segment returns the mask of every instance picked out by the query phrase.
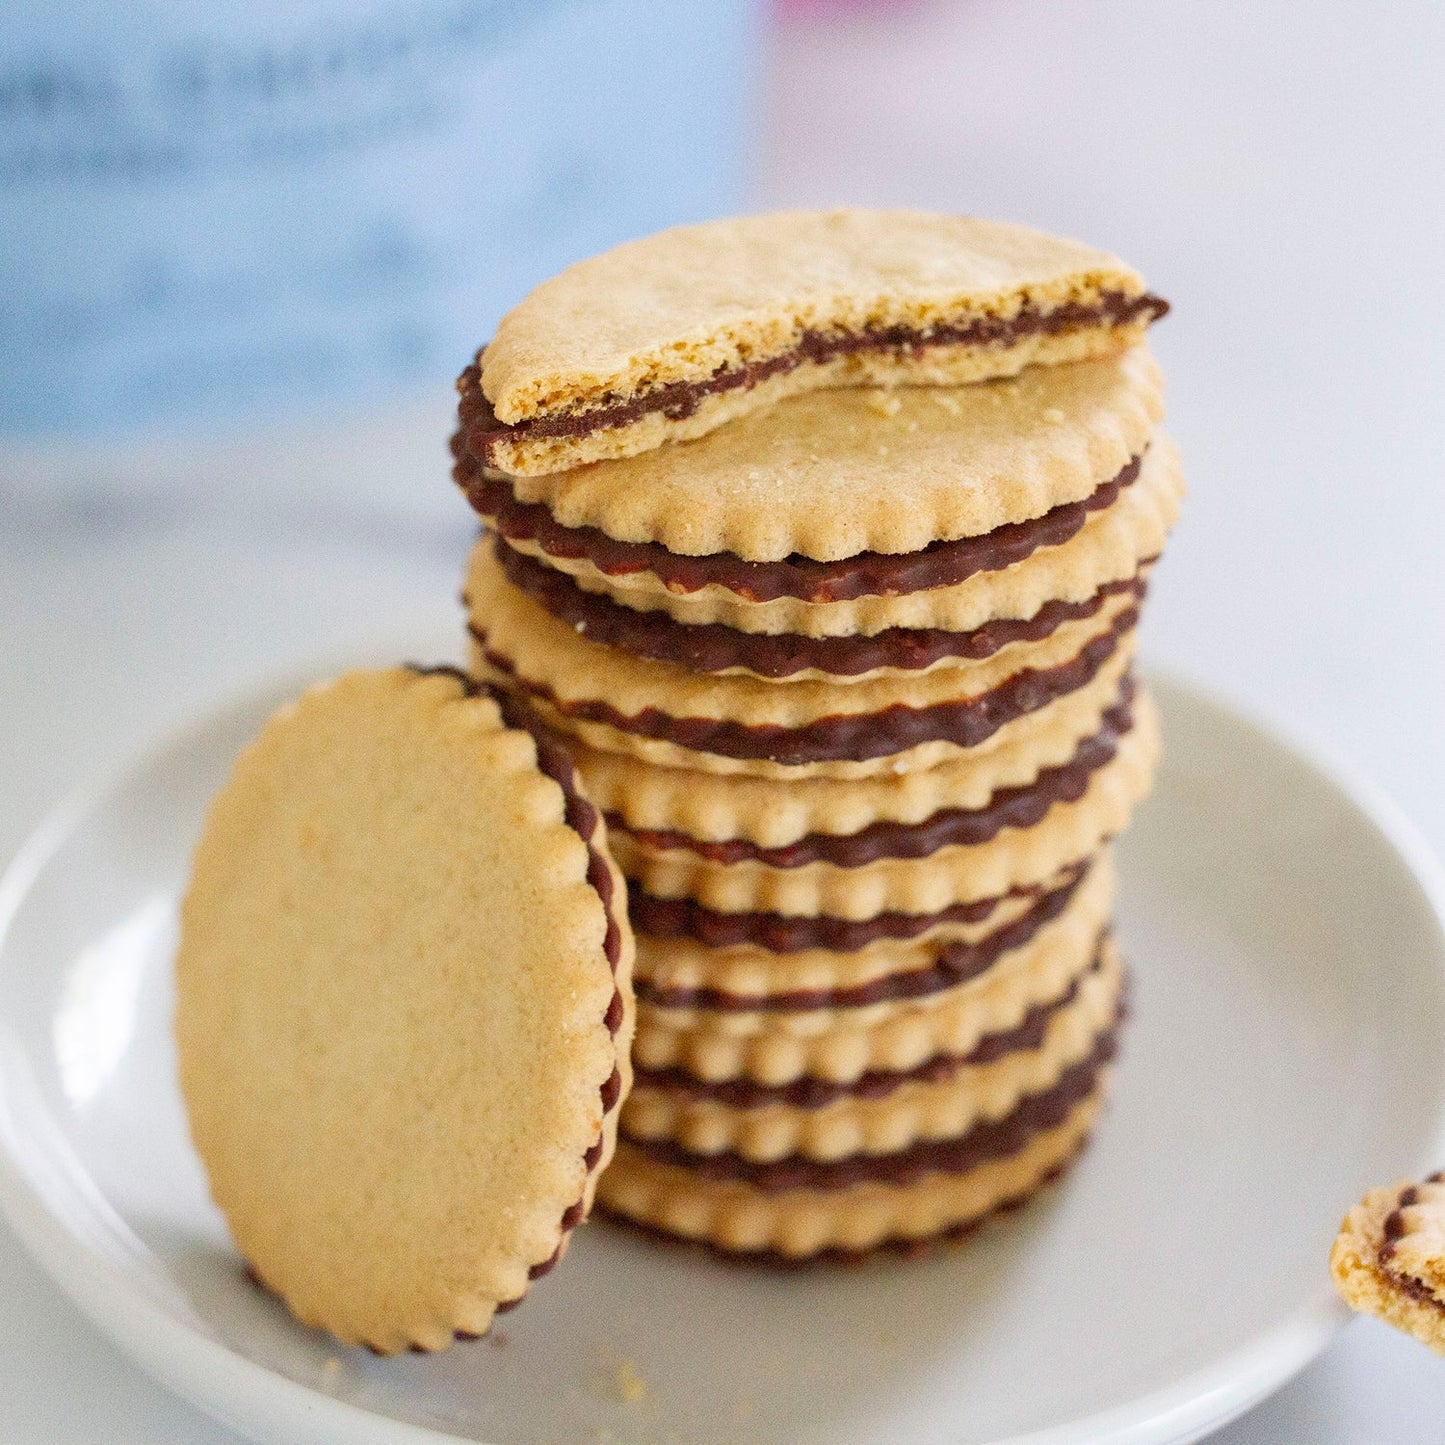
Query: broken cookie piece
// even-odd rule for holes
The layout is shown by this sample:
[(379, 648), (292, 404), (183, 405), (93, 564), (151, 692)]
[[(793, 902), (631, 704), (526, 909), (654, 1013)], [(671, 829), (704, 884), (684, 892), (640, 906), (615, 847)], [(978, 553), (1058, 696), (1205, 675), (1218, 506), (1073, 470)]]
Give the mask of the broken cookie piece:
[(666, 231), (580, 262), (538, 287), (502, 320), (494, 337), (459, 381), (464, 445), (480, 465), (516, 476), (549, 474), (592, 461), (637, 455), (668, 442), (692, 439), (791, 394), (826, 387), (961, 384), (1016, 374), (1026, 366), (1074, 361), (1115, 353), (1135, 343), (1168, 308), (1130, 267), (1103, 251), (1012, 224), (910, 211), (837, 210), (734, 218)]
[(1331, 1252), (1331, 1269), (1338, 1292), (1353, 1309), (1373, 1315), (1418, 1339), (1438, 1354), (1445, 1355), (1445, 1172), (1436, 1172), (1418, 1184), (1401, 1183), (1391, 1188), (1372, 1190), (1346, 1217)]

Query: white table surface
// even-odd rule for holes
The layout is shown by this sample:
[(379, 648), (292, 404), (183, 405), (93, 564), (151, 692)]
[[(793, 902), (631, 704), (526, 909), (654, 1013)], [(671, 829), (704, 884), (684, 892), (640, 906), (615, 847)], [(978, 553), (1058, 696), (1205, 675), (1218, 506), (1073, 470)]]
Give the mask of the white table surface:
[[(1177, 307), (1155, 336), (1171, 382), (1171, 421), (1193, 478), (1189, 511), (1155, 587), (1145, 643), (1152, 656), (1240, 697), (1364, 766), (1445, 852), (1445, 405), (1445, 104), (1445, 7), (1433, 4), (1172, 3), (1156, 0), (979, 0), (860, 9), (842, 26), (796, 18), (774, 48), (764, 83), (757, 194), (762, 203), (914, 203), (1026, 219), (1111, 246), (1137, 263)], [(443, 608), (454, 594), (471, 525), (445, 478), (446, 396), (378, 422), (339, 459), (318, 434), (255, 450), (236, 443), (204, 459), (210, 485), (179, 502), (174, 481), (197, 457), (3, 458), (0, 474), (0, 853), (9, 854), (52, 797), (130, 751), (158, 726), (289, 661)], [(235, 1440), (151, 1384), (90, 1329), (0, 1230), (0, 1442), (216, 1445)], [(1445, 1365), (1373, 1321), (1358, 1321), (1297, 1381), (1215, 1438), (1232, 1444), (1428, 1440), (1445, 1434)]]

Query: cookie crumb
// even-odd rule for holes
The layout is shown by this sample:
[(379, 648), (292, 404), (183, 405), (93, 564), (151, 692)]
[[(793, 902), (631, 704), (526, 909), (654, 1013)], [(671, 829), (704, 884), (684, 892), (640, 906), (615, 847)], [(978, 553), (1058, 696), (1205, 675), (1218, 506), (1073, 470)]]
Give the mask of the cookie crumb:
[(959, 414), (961, 408), (959, 400), (948, 391), (935, 391), (930, 394), (936, 405), (948, 412), (955, 415)]
[(614, 1378), (617, 1394), (624, 1403), (635, 1404), (645, 1399), (647, 1392), (646, 1384), (632, 1360), (624, 1360), (616, 1367)]
[(893, 391), (877, 391), (869, 394), (867, 402), (870, 408), (885, 417), (891, 417), (897, 414), (902, 405), (901, 399)]

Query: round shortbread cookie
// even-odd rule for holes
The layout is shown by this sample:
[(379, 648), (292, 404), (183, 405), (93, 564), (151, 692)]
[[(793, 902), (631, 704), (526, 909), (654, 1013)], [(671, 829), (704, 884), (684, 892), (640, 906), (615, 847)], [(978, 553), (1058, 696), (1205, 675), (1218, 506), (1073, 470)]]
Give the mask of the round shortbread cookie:
[(911, 1073), (886, 1076), (889, 1087), (878, 1087), (876, 1075), (861, 1088), (845, 1089), (813, 1107), (777, 1101), (767, 1089), (745, 1105), (730, 1100), (736, 1086), (715, 1088), (698, 1081), (683, 1089), (639, 1077), (624, 1107), (619, 1132), (624, 1141), (668, 1140), (695, 1154), (733, 1153), (750, 1160), (765, 1161), (794, 1156), (817, 1159), (897, 1152), (920, 1140), (958, 1137), (980, 1120), (1003, 1118), (1026, 1095), (1040, 1093), (1054, 1085), (1065, 1070), (1088, 1055), (1100, 1035), (1115, 1024), (1123, 1004), (1124, 972), (1112, 945), (1061, 999), (1035, 1011), (1013, 1035), (995, 1035), (968, 1056), (930, 1060)]
[(1142, 605), (1153, 558), (1134, 576), (1105, 586), (1080, 603), (1050, 600), (1028, 619), (994, 619), (968, 631), (898, 627), (870, 636), (819, 638), (742, 631), (720, 624), (679, 624), (661, 610), (638, 610), (581, 587), (567, 575), (492, 538), (490, 546), (508, 581), (593, 643), (614, 647), (633, 655), (713, 675), (742, 675), (779, 683), (818, 681), (840, 684), (873, 681), (888, 675), (913, 677), (986, 659), (1014, 645), (1045, 639), (1065, 623), (1096, 616), (1112, 596), (1128, 592)]
[[(532, 478), (512, 478), (512, 494), (523, 503), (539, 503), (564, 528), (592, 528), (618, 541), (655, 544), (680, 557), (705, 557), (724, 552), (749, 564), (803, 557), (826, 562), (863, 553), (910, 554), (941, 540), (978, 536), (1083, 499), (1144, 452), (1164, 410), (1162, 378), (1152, 356), (1141, 346), (1115, 356), (1068, 366), (1036, 367), (1008, 380), (955, 388), (835, 389), (796, 397), (717, 430), (698, 442)], [(457, 476), (477, 505), (479, 491), (461, 458)]]
[[(903, 701), (878, 711), (832, 712), (795, 727), (714, 717), (678, 717), (644, 702), (637, 712), (625, 713), (603, 698), (580, 698), (564, 706), (549, 697), (544, 685), (529, 684), (474, 638), (468, 656), (473, 674), (525, 699), (550, 728), (599, 749), (623, 752), (655, 766), (765, 779), (785, 784), (810, 777), (842, 780), (891, 777), (983, 755), (1004, 739), (1026, 731), (1035, 714), (1095, 682), (1111, 665), (1113, 685), (1131, 668), (1137, 649), (1138, 605), (1115, 612), (1069, 656), (1051, 666), (1022, 665), (986, 690), (919, 707)], [(1050, 638), (1055, 653), (1064, 651), (1072, 639)]]
[(1103, 931), (1092, 940), (1076, 937), (1070, 920), (1060, 939), (1051, 934), (1004, 958), (984, 975), (964, 986), (922, 1002), (895, 1008), (878, 1027), (861, 1029), (838, 1026), (823, 1034), (808, 1035), (777, 1029), (745, 1034), (688, 1026), (674, 1027), (664, 1012), (640, 1011), (633, 1056), (635, 1067), (652, 1072), (676, 1071), (713, 1083), (741, 1080), (777, 1087), (806, 1080), (849, 1084), (869, 1074), (906, 1072), (937, 1056), (969, 1054), (985, 1036), (1018, 1029), (1031, 1010), (1062, 995), (1093, 963), (1105, 938)]
[(459, 673), (402, 668), (345, 675), (280, 710), (242, 754), (210, 809), (182, 907), (175, 1018), (181, 1082), (193, 1139), (237, 1246), (258, 1278), (303, 1321), (380, 1352), (444, 1348), (456, 1335), (478, 1335), (560, 1257), (571, 1229), (584, 1217), (615, 1138), (617, 1105), (630, 1083), (632, 945), (620, 876), (609, 861), (601, 819), (579, 790), (564, 753), (513, 700), (478, 693)]
[[(1105, 848), (1082, 875), (1069, 878), (1049, 893), (1038, 895), (1018, 918), (990, 932), (978, 944), (928, 947), (921, 953), (906, 943), (885, 946), (872, 959), (891, 954), (897, 965), (844, 986), (823, 987), (791, 994), (766, 988), (750, 993), (638, 990), (639, 1028), (685, 1030), (721, 1036), (778, 1035), (805, 1037), (880, 1029), (888, 1021), (939, 1011), (948, 999), (982, 982), (995, 972), (1027, 968), (1018, 958), (1048, 958), (1062, 951), (1081, 968), (1108, 920), (1117, 890), (1112, 850)], [(862, 967), (856, 954), (839, 954), (835, 969), (845, 978)], [(918, 962), (924, 966), (910, 972), (909, 965)]]
[(552, 724), (604, 749), (626, 752), (665, 766), (786, 778), (812, 775), (854, 777), (928, 767), (992, 739), (1003, 726), (1089, 683), (1111, 658), (1132, 648), (1139, 599), (1128, 592), (1109, 598), (1095, 616), (1066, 623), (1042, 640), (1015, 644), (984, 660), (917, 676), (891, 674), (846, 686), (809, 681), (782, 686), (746, 676), (709, 676), (593, 644), (506, 582), (495, 562), (472, 571), (470, 589), (475, 668), (524, 693)]
[(1082, 603), (1103, 587), (1135, 576), (1146, 562), (1156, 559), (1179, 515), (1185, 491), (1182, 467), (1175, 444), (1161, 432), (1141, 461), (1138, 477), (1102, 508), (1083, 515), (1079, 529), (1062, 541), (1040, 547), (998, 569), (981, 569), (956, 584), (865, 594), (849, 600), (811, 602), (788, 596), (755, 602), (716, 584), (689, 591), (668, 587), (657, 575), (647, 570), (610, 575), (584, 559), (551, 555), (532, 542), (513, 539), (508, 545), (569, 574), (580, 587), (637, 610), (659, 610), (683, 625), (722, 625), (754, 634), (812, 637), (873, 636), (892, 628), (944, 629), (965, 632), (999, 619), (1030, 619), (1051, 601)]
[(638, 952), (646, 967), (638, 969), (637, 1000), (655, 1009), (716, 1014), (756, 1012), (806, 1013), (821, 1009), (856, 1009), (880, 1003), (928, 996), (977, 976), (1007, 952), (1022, 945), (1067, 908), (1087, 872), (1084, 867), (1065, 871), (1050, 889), (1000, 901), (985, 924), (956, 926), (923, 940), (884, 938), (851, 953), (820, 948), (780, 955), (743, 945), (716, 951), (686, 939), (658, 939), (640, 934)]
[[(860, 779), (804, 778), (780, 786), (776, 780), (655, 766), (630, 755), (595, 749), (574, 738), (570, 749), (590, 795), (612, 823), (635, 834), (677, 832), (691, 839), (728, 844), (742, 842), (779, 850), (812, 835), (853, 836), (874, 825), (920, 825), (947, 809), (984, 809), (1001, 790), (1025, 787), (1046, 770), (1068, 766), (1085, 743), (1101, 734), (1135, 693), (1131, 679), (1112, 658), (1089, 684), (999, 730), (991, 746), (926, 770)], [(1119, 718), (1110, 730), (1122, 731)]]
[(1140, 276), (1104, 252), (1017, 225), (920, 212), (840, 210), (732, 218), (664, 231), (576, 264), (537, 288), (504, 317), (478, 362), (459, 382), (469, 446), (480, 459), (514, 474), (555, 472), (600, 458), (635, 455), (670, 441), (694, 438), (799, 391), (849, 384), (960, 383), (1016, 373), (1029, 364), (1062, 362), (1109, 353), (1135, 342), (1168, 306), (1146, 293)]
[(1061, 868), (1046, 881), (1014, 887), (998, 895), (956, 903), (927, 914), (887, 910), (865, 919), (851, 920), (829, 915), (792, 915), (762, 911), (730, 913), (707, 909), (693, 900), (658, 898), (633, 885), (629, 890), (629, 911), (635, 932), (670, 946), (656, 951), (655, 963), (670, 977), (676, 971), (697, 976), (681, 986), (703, 986), (717, 978), (725, 988), (734, 963), (743, 963), (742, 976), (751, 976), (749, 987), (762, 986), (761, 979), (794, 977), (791, 957), (863, 953), (881, 941), (886, 948), (901, 941), (966, 942), (979, 930), (1018, 917), (1036, 899), (1079, 878), (1089, 865), (1087, 858)]
[(1073, 1106), (1059, 1123), (1033, 1134), (1017, 1151), (982, 1163), (964, 1174), (930, 1173), (904, 1185), (869, 1182), (838, 1189), (795, 1189), (769, 1193), (740, 1182), (710, 1180), (688, 1168), (652, 1158), (624, 1141), (599, 1187), (599, 1205), (605, 1212), (663, 1234), (765, 1262), (790, 1262), (838, 1256), (846, 1258), (885, 1247), (916, 1246), (965, 1232), (992, 1213), (1023, 1203), (1044, 1185), (1056, 1179), (1084, 1147), (1102, 1109), (1109, 1078), (1105, 1070), (1093, 1092)]
[(942, 953), (948, 953), (957, 969), (979, 965), (985, 956), (980, 947), (1003, 931), (1041, 919), (1049, 910), (1060, 906), (1088, 869), (1088, 859), (1062, 869), (1042, 883), (969, 904), (948, 907), (931, 914), (883, 914), (872, 920), (790, 919), (785, 915), (742, 914), (743, 919), (818, 925), (818, 934), (856, 932), (861, 940), (855, 948), (821, 941), (781, 950), (741, 929), (741, 940), (717, 946), (684, 934), (650, 934), (636, 913), (632, 914), (638, 954), (633, 978), (637, 995), (657, 1004), (707, 1003), (711, 997), (728, 1001), (761, 998), (787, 1000), (786, 1007), (815, 1005), (820, 998), (852, 993), (893, 977), (923, 981)]
[(1036, 932), (1025, 944), (1006, 953), (976, 978), (918, 999), (834, 1010), (745, 1014), (659, 1008), (640, 1003), (634, 1051), (635, 1067), (652, 1072), (674, 1070), (708, 1082), (746, 1080), (778, 1087), (806, 1079), (845, 1084), (876, 1072), (895, 1073), (915, 1069), (937, 1056), (968, 1054), (987, 1035), (1016, 1029), (1034, 1007), (1055, 999), (1093, 965), (1107, 932), (1108, 911), (1113, 899), (1113, 879), (1096, 871), (1093, 888), (1080, 888), (1063, 914)]
[(1085, 791), (1076, 800), (1054, 802), (1038, 822), (1023, 828), (1004, 828), (986, 842), (945, 846), (922, 857), (882, 857), (853, 867), (817, 860), (795, 867), (778, 867), (752, 859), (719, 863), (686, 848), (656, 849), (615, 827), (610, 836), (614, 856), (633, 884), (653, 898), (689, 899), (718, 913), (763, 913), (862, 921), (886, 912), (929, 914), (959, 903), (998, 897), (1014, 889), (1040, 883), (1088, 855), (1124, 829), (1152, 785), (1160, 750), (1156, 715), (1148, 702), (1136, 707), (1138, 722), (1122, 740), (1113, 759), (1091, 775)]

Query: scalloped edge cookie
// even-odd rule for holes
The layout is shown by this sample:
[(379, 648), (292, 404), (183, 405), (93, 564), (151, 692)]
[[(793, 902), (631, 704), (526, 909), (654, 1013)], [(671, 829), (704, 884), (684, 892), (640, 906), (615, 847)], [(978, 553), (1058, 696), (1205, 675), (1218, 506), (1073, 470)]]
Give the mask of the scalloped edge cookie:
[(597, 749), (573, 739), (572, 754), (591, 796), (616, 826), (631, 832), (677, 832), (694, 839), (716, 842), (742, 840), (766, 848), (782, 848), (812, 834), (852, 835), (875, 823), (920, 824), (943, 809), (982, 809), (998, 790), (1031, 784), (1044, 769), (1066, 765), (1084, 742), (1098, 733), (1108, 712), (1120, 705), (1130, 676), (1112, 659), (1089, 684), (1001, 729), (989, 745), (926, 770), (854, 779), (802, 778), (780, 788), (775, 780), (656, 766), (629, 755)]
[(998, 897), (1015, 888), (1038, 884), (1091, 854), (1124, 829), (1152, 786), (1162, 745), (1147, 701), (1134, 728), (1124, 737), (1113, 761), (1096, 771), (1080, 799), (1055, 803), (1038, 823), (1023, 829), (1005, 828), (984, 844), (947, 846), (921, 858), (885, 858), (851, 868), (818, 861), (796, 868), (776, 868), (753, 860), (719, 864), (684, 849), (656, 851), (637, 843), (626, 831), (615, 827), (611, 835), (613, 856), (631, 881), (656, 898), (689, 898), (721, 914), (762, 912), (800, 917), (829, 916), (858, 922), (886, 912), (929, 914), (962, 902)]
[(675, 555), (695, 557), (726, 553), (752, 564), (801, 557), (828, 562), (862, 553), (909, 554), (940, 540), (978, 536), (1083, 499), (1144, 452), (1164, 413), (1162, 376), (1147, 348), (1137, 347), (1118, 355), (1068, 366), (1033, 368), (1007, 380), (951, 388), (833, 389), (794, 397), (733, 422), (691, 444), (512, 481), (513, 495), (522, 503), (541, 503), (564, 528), (593, 528), (618, 541), (659, 544)]
[(744, 632), (820, 637), (872, 636), (892, 628), (932, 628), (967, 632), (992, 620), (1032, 618), (1048, 601), (1083, 602), (1108, 584), (1134, 577), (1144, 564), (1156, 560), (1179, 516), (1186, 490), (1181, 461), (1173, 441), (1160, 432), (1143, 458), (1138, 479), (1105, 507), (1087, 516), (1078, 532), (1057, 545), (1044, 546), (1001, 569), (978, 572), (959, 584), (889, 595), (868, 595), (845, 601), (809, 602), (786, 596), (763, 602), (750, 601), (716, 583), (690, 592), (670, 590), (653, 572), (641, 571), (610, 575), (585, 560), (550, 555), (533, 542), (512, 540), (507, 545), (572, 576), (577, 585), (638, 610), (660, 610), (683, 625), (721, 624)]
[(737, 1107), (714, 1097), (637, 1079), (622, 1112), (620, 1138), (670, 1140), (694, 1154), (732, 1153), (751, 1160), (770, 1161), (792, 1156), (819, 1159), (895, 1152), (921, 1140), (957, 1137), (979, 1120), (1003, 1118), (1023, 1096), (1048, 1089), (1068, 1067), (1088, 1055), (1100, 1034), (1115, 1024), (1122, 1006), (1125, 976), (1118, 954), (1111, 944), (1061, 1003), (1053, 1004), (1036, 1038), (975, 1063), (968, 1056), (935, 1074), (899, 1075), (889, 1091), (845, 1092), (816, 1108), (764, 1102), (752, 1107)]
[(1107, 1095), (1109, 1074), (1102, 1071), (1095, 1091), (1075, 1106), (1060, 1125), (1034, 1135), (1018, 1153), (987, 1162), (964, 1176), (932, 1175), (909, 1185), (861, 1184), (845, 1190), (795, 1190), (769, 1195), (739, 1183), (714, 1183), (680, 1167), (650, 1160), (624, 1141), (599, 1187), (599, 1205), (605, 1212), (679, 1239), (699, 1242), (729, 1254), (780, 1263), (841, 1256), (845, 1259), (886, 1247), (911, 1247), (958, 1235), (993, 1213), (1022, 1203), (1047, 1183), (1053, 1182), (1078, 1155), (1095, 1126)]
[(1112, 876), (1099, 875), (1106, 889), (1080, 890), (1069, 908), (1022, 946), (1007, 953), (978, 977), (921, 999), (808, 1014), (712, 1014), (702, 1011), (658, 1010), (639, 1004), (634, 1065), (650, 1071), (676, 1069), (707, 1082), (744, 1079), (776, 1087), (806, 1078), (846, 1084), (870, 1073), (910, 1071), (939, 1054), (968, 1054), (983, 1036), (1017, 1028), (1032, 1007), (1057, 997), (1091, 967), (1108, 932), (1107, 918), (1112, 899)]
[[(380, 1353), (437, 1349), (482, 1332), (560, 1258), (571, 1230), (584, 1218), (615, 1139), (617, 1108), (630, 1082), (632, 940), (623, 911), (626, 888), (607, 855), (602, 819), (580, 791), (565, 754), (513, 700), (483, 693), (453, 669), (348, 673), (279, 710), (242, 753), (210, 808), (182, 906), (175, 1023), (181, 1085), (194, 1142), (238, 1248), (254, 1273), (302, 1321)], [(497, 913), (507, 913), (506, 945), (498, 949)]]
[(745, 676), (709, 676), (590, 643), (484, 565), (469, 578), (473, 669), (526, 697), (554, 726), (597, 747), (632, 754), (661, 765), (770, 777), (855, 777), (927, 767), (992, 740), (1008, 724), (1091, 682), (1111, 659), (1132, 654), (1140, 603), (1131, 592), (1109, 597), (1097, 615), (1064, 624), (1042, 640), (1015, 644), (982, 661), (914, 677), (890, 675), (845, 686), (803, 682), (782, 686)]

